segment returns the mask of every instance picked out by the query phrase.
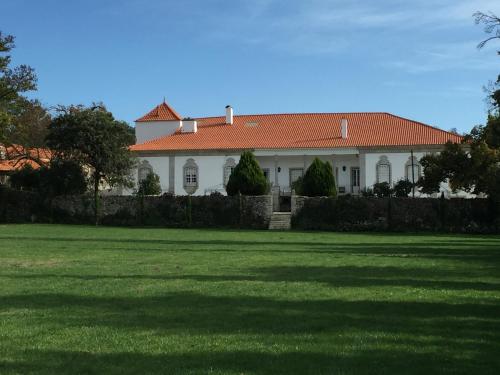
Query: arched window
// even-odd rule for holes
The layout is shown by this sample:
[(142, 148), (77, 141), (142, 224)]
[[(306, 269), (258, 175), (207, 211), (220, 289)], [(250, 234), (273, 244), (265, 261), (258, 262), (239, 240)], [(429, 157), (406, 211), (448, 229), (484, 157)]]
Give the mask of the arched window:
[(376, 166), (376, 171), (377, 183), (381, 183), (386, 182), (390, 184), (391, 186), (392, 182), (392, 176), (391, 165), (387, 157), (388, 156), (382, 155), (384, 156), (381, 156)]
[(190, 158), (186, 162), (183, 168), (183, 182), (184, 190), (189, 194), (193, 194), (197, 190), (199, 181), (198, 174), (198, 167), (194, 160)]
[(411, 158), (410, 156), (409, 158), (405, 165), (405, 176), (408, 181), (413, 182), (413, 178), (415, 183), (418, 181), (421, 175), (421, 166), (416, 157)]
[(149, 174), (152, 173), (153, 173), (153, 169), (151, 165), (150, 165), (148, 161), (145, 160), (141, 162), (138, 168), (138, 181), (140, 182), (146, 179)]
[(229, 180), (229, 178), (236, 165), (236, 163), (234, 159), (232, 158), (228, 158), (225, 163), (223, 169), (223, 183), (225, 188)]

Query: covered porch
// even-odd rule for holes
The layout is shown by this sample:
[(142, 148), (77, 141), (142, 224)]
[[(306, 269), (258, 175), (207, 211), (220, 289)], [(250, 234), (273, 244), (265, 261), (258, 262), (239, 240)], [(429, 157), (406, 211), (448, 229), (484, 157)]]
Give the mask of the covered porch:
[(355, 149), (349, 149), (347, 150), (292, 150), (276, 152), (276, 150), (270, 151), (255, 151), (256, 158), (264, 172), (272, 188), (273, 193), (283, 196), (291, 195), (293, 183), (303, 175), (316, 156), (323, 161), (329, 161), (332, 164), (338, 195), (348, 194), (359, 195), (363, 179), (359, 151)]

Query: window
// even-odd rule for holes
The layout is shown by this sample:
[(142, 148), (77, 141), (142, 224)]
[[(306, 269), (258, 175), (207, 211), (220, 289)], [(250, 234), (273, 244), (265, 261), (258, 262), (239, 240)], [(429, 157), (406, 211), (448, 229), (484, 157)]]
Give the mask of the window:
[(226, 186), (229, 180), (229, 178), (234, 169), (236, 165), (236, 163), (234, 159), (232, 158), (228, 158), (225, 163), (224, 165), (223, 174), (223, 181), (224, 187)]
[(353, 193), (357, 193), (359, 192), (360, 182), (360, 168), (358, 167), (352, 167), (351, 170), (351, 192)]
[(405, 176), (408, 181), (412, 182), (414, 181), (415, 183), (419, 180), (421, 172), (421, 167), (416, 157), (413, 157), (413, 159), (410, 157), (405, 166)]
[(262, 169), (265, 177), (268, 182), (270, 182), (270, 169), (268, 168), (264, 168)]
[(385, 156), (381, 156), (377, 164), (376, 169), (377, 183), (381, 183), (386, 182), (390, 184), (392, 183), (391, 174), (391, 165), (389, 161), (388, 160), (387, 156), (383, 155)]
[(189, 194), (193, 194), (197, 190), (199, 181), (198, 174), (198, 167), (193, 159), (188, 159), (185, 164), (183, 168), (184, 179), (183, 180), (184, 190)]
[(151, 165), (150, 165), (148, 161), (145, 160), (141, 162), (138, 169), (138, 181), (140, 182), (146, 179), (149, 174), (153, 173), (153, 169)]
[(290, 188), (294, 182), (298, 179), (303, 176), (303, 168), (290, 168), (289, 171), (289, 180), (290, 186), (289, 184)]

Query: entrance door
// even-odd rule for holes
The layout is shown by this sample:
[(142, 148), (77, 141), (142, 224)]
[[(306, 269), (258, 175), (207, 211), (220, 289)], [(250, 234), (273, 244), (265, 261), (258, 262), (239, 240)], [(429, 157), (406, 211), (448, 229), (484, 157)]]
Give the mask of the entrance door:
[(358, 167), (352, 167), (351, 170), (351, 193), (355, 194), (359, 194), (360, 188), (360, 168)]

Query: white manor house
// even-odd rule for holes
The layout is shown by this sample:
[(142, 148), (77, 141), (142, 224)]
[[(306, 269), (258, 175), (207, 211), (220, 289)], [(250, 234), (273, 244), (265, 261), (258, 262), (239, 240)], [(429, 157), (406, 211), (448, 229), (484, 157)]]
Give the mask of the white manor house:
[[(461, 142), (460, 136), (422, 123), (387, 113), (311, 113), (235, 115), (231, 106), (227, 106), (223, 116), (198, 118), (183, 118), (164, 101), (135, 122), (137, 143), (130, 148), (138, 158), (138, 169), (134, 176), (136, 183), (153, 171), (159, 176), (162, 191), (178, 195), (205, 195), (214, 192), (225, 193), (225, 185), (243, 150), (253, 151), (274, 191), (284, 195), (290, 194), (292, 183), (301, 176), (315, 157), (331, 163), (334, 171), (338, 193), (355, 195), (379, 182), (387, 182), (392, 185), (401, 179), (417, 180), (423, 172), (418, 160), (425, 154), (439, 152), (447, 141)], [(444, 184), (441, 188), (447, 196), (451, 193)]]

